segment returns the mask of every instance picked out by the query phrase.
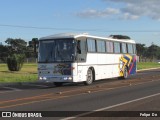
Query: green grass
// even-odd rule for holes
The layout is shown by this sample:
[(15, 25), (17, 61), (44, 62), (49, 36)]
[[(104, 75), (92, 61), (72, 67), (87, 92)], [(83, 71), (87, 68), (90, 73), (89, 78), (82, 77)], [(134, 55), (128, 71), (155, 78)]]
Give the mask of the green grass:
[[(15, 82), (32, 82), (37, 81), (38, 77), (37, 72), (37, 64), (33, 64), (35, 63), (31, 64), (24, 64), (21, 70), (22, 71), (16, 72), (14, 72), (8, 71), (7, 65), (5, 64), (0, 64), (0, 83)], [(138, 70), (142, 69), (153, 68), (160, 67), (160, 64), (158, 63), (148, 62), (144, 62), (146, 63), (138, 63), (137, 65), (138, 69), (137, 67)]]
[(160, 63), (152, 62), (142, 62), (137, 64), (137, 68), (138, 70), (142, 69), (155, 68), (160, 67)]
[(32, 82), (36, 81), (38, 77), (37, 74), (37, 64), (24, 64), (21, 70), (21, 71), (12, 72), (8, 70), (8, 68), (6, 64), (0, 64), (0, 82), (2, 83), (6, 82), (4, 83), (9, 82)]

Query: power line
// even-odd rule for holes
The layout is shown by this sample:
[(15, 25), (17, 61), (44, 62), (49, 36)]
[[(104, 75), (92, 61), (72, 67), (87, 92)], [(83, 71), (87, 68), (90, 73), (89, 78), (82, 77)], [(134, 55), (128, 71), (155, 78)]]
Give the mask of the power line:
[(111, 30), (97, 29), (84, 29), (70, 28), (62, 28), (48, 27), (43, 27), (29, 26), (14, 25), (0, 24), (1, 27), (6, 27), (17, 28), (32, 29), (41, 29), (56, 30), (65, 30), (80, 31), (89, 31), (104, 32), (160, 32), (160, 30)]
[(69, 28), (61, 28), (47, 27), (42, 27), (28, 26), (14, 25), (10, 25), (0, 24), (1, 27), (6, 27), (19, 28), (23, 28), (36, 29), (43, 29), (56, 30), (69, 30), (82, 31), (86, 30), (89, 31), (97, 31), (100, 29), (83, 29)]

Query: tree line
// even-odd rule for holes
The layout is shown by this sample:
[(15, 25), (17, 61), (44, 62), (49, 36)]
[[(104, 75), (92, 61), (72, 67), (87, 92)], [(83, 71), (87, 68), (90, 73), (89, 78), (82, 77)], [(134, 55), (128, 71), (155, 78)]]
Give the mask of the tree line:
[(8, 67), (9, 70), (12, 71), (18, 71), (22, 68), (23, 64), (25, 58), (37, 58), (38, 39), (37, 38), (33, 38), (31, 42), (30, 40), (27, 45), (27, 42), (26, 41), (20, 38), (18, 39), (9, 38), (5, 41), (6, 45), (2, 45), (1, 43), (0, 48), (0, 61), (3, 61), (1, 62), (7, 63)]
[(20, 38), (18, 39), (9, 38), (5, 41), (6, 45), (0, 45), (0, 60), (4, 62), (6, 62), (8, 56), (11, 56), (13, 54), (24, 54), (26, 58), (30, 58), (35, 57), (36, 59), (37, 55), (37, 50), (38, 40), (37, 38), (33, 38), (31, 42), (30, 40), (28, 43), (28, 45), (26, 41)]
[(157, 45), (153, 43), (148, 47), (144, 44), (137, 43), (136, 45), (137, 53), (138, 57), (139, 55), (139, 61), (141, 62), (145, 62), (150, 61), (148, 62), (153, 62), (157, 60), (160, 60), (160, 46)]
[[(13, 67), (13, 70), (18, 71), (21, 67), (25, 58), (37, 58), (38, 38), (34, 38), (30, 41), (28, 43), (24, 40), (20, 38), (18, 39), (9, 38), (5, 41), (6, 45), (4, 45), (0, 44), (0, 61), (1, 61), (8, 64), (8, 67), (9, 69)], [(144, 44), (137, 43), (136, 45), (137, 53), (138, 57), (139, 55), (139, 61), (142, 62), (153, 61), (151, 62), (158, 60), (156, 59), (160, 60), (160, 47), (157, 45), (156, 45), (153, 43), (148, 47)], [(10, 68), (9, 66), (10, 63)]]

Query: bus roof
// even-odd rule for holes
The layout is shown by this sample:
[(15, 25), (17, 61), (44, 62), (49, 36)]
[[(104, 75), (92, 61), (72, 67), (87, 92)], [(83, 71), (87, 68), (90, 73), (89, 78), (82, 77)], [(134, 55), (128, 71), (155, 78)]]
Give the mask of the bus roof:
[(84, 37), (88, 38), (99, 39), (113, 41), (124, 42), (135, 43), (135, 41), (131, 39), (115, 39), (111, 37), (102, 37), (89, 35), (88, 33), (79, 34), (73, 33), (60, 33), (62, 34), (57, 34), (44, 37), (43, 37), (38, 40), (44, 40), (53, 39), (68, 38), (75, 38), (73, 39)]

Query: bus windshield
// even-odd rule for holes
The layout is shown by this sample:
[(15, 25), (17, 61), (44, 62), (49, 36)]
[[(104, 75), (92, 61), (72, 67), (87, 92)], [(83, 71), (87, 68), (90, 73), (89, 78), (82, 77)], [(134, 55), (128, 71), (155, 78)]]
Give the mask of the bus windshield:
[(41, 40), (39, 44), (39, 51), (38, 58), (38, 62), (48, 63), (55, 62), (70, 62), (68, 61), (73, 62), (75, 59), (75, 40), (71, 39), (55, 39), (51, 40)]

